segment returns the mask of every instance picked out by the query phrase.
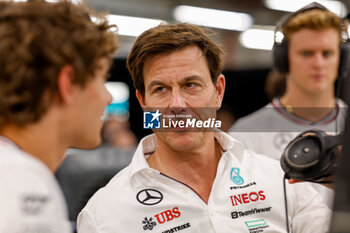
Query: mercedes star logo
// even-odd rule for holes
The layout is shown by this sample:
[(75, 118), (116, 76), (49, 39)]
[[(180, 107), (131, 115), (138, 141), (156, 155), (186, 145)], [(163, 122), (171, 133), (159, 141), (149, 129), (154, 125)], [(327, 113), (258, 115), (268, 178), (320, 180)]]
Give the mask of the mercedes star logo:
[(152, 189), (144, 189), (140, 191), (139, 191), (136, 196), (139, 203), (146, 205), (153, 205), (157, 204), (162, 201), (163, 197), (162, 193), (156, 190)]
[(290, 133), (286, 133), (280, 132), (282, 133), (279, 133), (274, 136), (273, 143), (275, 147), (277, 150), (281, 150), (285, 148), (293, 138), (293, 135)]

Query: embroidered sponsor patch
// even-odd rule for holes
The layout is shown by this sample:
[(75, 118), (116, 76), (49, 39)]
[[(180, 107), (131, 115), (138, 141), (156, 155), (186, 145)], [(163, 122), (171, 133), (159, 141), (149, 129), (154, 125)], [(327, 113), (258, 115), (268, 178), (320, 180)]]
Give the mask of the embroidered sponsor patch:
[(172, 233), (180, 231), (191, 227), (190, 223), (189, 222), (184, 224), (170, 229), (162, 232), (163, 233)]
[[(144, 231), (145, 230), (151, 230), (159, 224), (163, 224), (171, 221), (180, 217), (181, 215), (181, 213), (178, 207), (174, 207), (174, 208), (163, 211), (151, 217), (145, 217), (142, 221)], [(183, 228), (184, 229), (188, 227)]]
[(154, 205), (160, 203), (163, 199), (163, 195), (160, 191), (153, 189), (143, 189), (137, 193), (136, 198), (138, 202), (144, 205)]
[(234, 206), (242, 205), (254, 202), (263, 201), (267, 198), (266, 197), (263, 190), (259, 190), (261, 191), (254, 191), (247, 193), (243, 193), (230, 196), (230, 199), (233, 207)]
[(259, 233), (264, 232), (265, 229), (269, 227), (269, 226), (264, 219), (260, 219), (256, 220), (250, 221), (245, 221), (245, 223), (249, 230), (249, 233)]
[(272, 208), (273, 207), (267, 207), (265, 208), (254, 208), (250, 210), (246, 211), (235, 211), (231, 212), (231, 215), (232, 219), (236, 219), (238, 218), (247, 216), (256, 214), (270, 212)]
[(233, 183), (237, 185), (241, 185), (244, 184), (244, 179), (240, 176), (239, 172), (240, 174), (240, 169), (238, 168), (234, 168), (234, 166), (231, 170), (230, 174), (230, 178)]

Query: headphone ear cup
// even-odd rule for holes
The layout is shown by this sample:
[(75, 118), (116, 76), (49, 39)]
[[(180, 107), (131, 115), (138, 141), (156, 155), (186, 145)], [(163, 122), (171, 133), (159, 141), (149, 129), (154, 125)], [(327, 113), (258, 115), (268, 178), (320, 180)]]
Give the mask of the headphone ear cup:
[(315, 169), (319, 163), (320, 159), (320, 155), (322, 152), (322, 144), (317, 137), (312, 136), (312, 137), (308, 136), (304, 137), (301, 136), (293, 140), (286, 148), (282, 156), (281, 163), (283, 169), (287, 173), (289, 177), (299, 179), (309, 179), (314, 176)]
[(340, 56), (339, 65), (338, 74), (341, 75), (345, 72), (347, 71), (345, 70), (349, 67), (350, 57), (350, 40), (345, 41), (347, 42), (341, 44), (340, 49)]
[(288, 73), (289, 71), (288, 52), (288, 47), (286, 41), (282, 41), (284, 42), (278, 44), (278, 43), (275, 42), (273, 46), (273, 64), (276, 69), (281, 73)]
[[(333, 165), (336, 158), (336, 148), (325, 148), (326, 144), (326, 140), (327, 135), (325, 132), (317, 130), (310, 130), (304, 132), (291, 141), (286, 148), (283, 153), (281, 159), (281, 164), (282, 168), (285, 172), (289, 178), (292, 178), (304, 180), (317, 180), (332, 174), (334, 166)], [(304, 134), (309, 132), (314, 134), (312, 135), (303, 136)]]

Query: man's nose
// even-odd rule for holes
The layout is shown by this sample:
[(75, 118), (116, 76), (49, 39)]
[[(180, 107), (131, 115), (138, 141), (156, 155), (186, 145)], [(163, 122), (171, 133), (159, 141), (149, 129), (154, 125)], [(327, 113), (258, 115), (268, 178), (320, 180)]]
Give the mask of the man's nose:
[(175, 114), (176, 113), (180, 113), (184, 112), (187, 105), (186, 104), (186, 100), (183, 96), (180, 91), (176, 90), (175, 89), (172, 93), (171, 100), (169, 106)]
[(181, 108), (186, 106), (186, 102), (184, 98), (179, 91), (175, 90), (174, 90), (172, 94), (171, 99), (170, 107), (179, 107)]
[(325, 59), (322, 53), (315, 53), (312, 61), (314, 66), (319, 67), (324, 65), (325, 61)]
[(105, 105), (110, 105), (112, 103), (113, 99), (113, 97), (111, 93), (106, 89), (106, 96), (107, 104)]

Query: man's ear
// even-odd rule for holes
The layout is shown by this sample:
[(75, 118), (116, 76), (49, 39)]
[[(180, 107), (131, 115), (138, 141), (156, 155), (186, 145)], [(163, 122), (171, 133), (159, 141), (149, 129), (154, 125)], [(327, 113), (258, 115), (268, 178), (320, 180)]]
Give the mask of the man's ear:
[(64, 65), (61, 69), (59, 73), (57, 78), (58, 94), (60, 100), (64, 103), (71, 103), (73, 99), (73, 84), (74, 72), (74, 68), (70, 65)]
[(217, 108), (218, 110), (221, 106), (224, 95), (226, 82), (225, 84), (225, 78), (223, 74), (220, 74), (216, 82), (217, 101)]
[(136, 90), (136, 95), (138, 100), (141, 107), (144, 108), (145, 106), (145, 102), (144, 95), (143, 97), (139, 90)]

